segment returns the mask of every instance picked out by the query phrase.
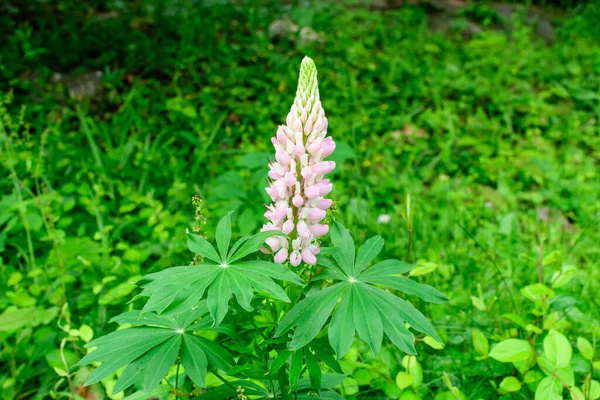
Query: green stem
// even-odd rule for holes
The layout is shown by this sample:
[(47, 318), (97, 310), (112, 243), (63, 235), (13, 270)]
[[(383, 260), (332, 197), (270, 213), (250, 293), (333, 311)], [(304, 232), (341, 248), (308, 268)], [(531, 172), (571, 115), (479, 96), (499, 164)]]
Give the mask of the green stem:
[(285, 399), (287, 397), (286, 394), (286, 388), (287, 378), (285, 365), (279, 369), (278, 374), (279, 390), (281, 394), (281, 399)]
[(182, 364), (178, 363), (177, 366), (176, 374), (175, 387), (175, 399), (178, 400), (178, 396), (179, 392), (178, 387), (179, 373), (180, 365)]
[(237, 388), (235, 387), (228, 381), (219, 374), (214, 368), (210, 367), (209, 368), (210, 372), (214, 375), (233, 391), (237, 391)]

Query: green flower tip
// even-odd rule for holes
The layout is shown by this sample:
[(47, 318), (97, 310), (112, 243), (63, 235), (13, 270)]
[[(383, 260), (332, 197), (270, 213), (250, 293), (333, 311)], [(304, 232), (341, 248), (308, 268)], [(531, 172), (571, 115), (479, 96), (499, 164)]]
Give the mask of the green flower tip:
[(316, 66), (313, 60), (309, 57), (305, 56), (301, 62), (299, 78), (298, 87), (298, 92), (308, 95), (317, 87), (317, 71)]

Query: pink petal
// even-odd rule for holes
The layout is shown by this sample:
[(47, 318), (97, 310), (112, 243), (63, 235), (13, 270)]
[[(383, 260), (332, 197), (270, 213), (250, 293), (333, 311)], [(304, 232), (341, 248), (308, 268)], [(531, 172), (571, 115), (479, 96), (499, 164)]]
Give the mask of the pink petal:
[(288, 255), (288, 249), (284, 247), (285, 248), (281, 248), (276, 254), (274, 258), (274, 262), (277, 263), (282, 264), (287, 259)]
[(293, 251), (290, 256), (290, 264), (293, 266), (298, 266), (302, 260), (302, 259), (298, 251)]
[(316, 263), (316, 258), (314, 254), (310, 252), (311, 251), (307, 248), (305, 248), (302, 252), (302, 258), (306, 264), (313, 265)]

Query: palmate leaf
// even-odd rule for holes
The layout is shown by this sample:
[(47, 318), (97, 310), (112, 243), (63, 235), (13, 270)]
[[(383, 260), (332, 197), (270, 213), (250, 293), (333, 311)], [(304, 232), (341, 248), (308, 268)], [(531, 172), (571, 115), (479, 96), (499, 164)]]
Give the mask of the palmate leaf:
[(283, 234), (277, 231), (268, 231), (240, 239), (229, 249), (231, 234), (231, 221), (228, 213), (220, 222), (215, 235), (218, 251), (205, 239), (199, 236), (189, 233), (188, 246), (190, 250), (205, 257), (206, 262), (199, 265), (175, 267), (144, 276), (137, 282), (144, 290), (136, 297), (149, 297), (141, 312), (154, 312), (159, 315), (176, 315), (197, 305), (200, 300), (206, 297), (206, 304), (216, 326), (220, 323), (228, 312), (230, 298), (234, 296), (239, 305), (247, 311), (252, 311), (251, 301), (255, 292), (264, 293), (275, 299), (286, 302), (290, 301), (284, 291), (274, 280), (283, 280), (299, 285), (305, 284), (298, 276), (285, 266), (262, 260), (241, 261), (244, 257), (259, 250), (268, 237)]
[(339, 359), (345, 355), (351, 346), (355, 333), (368, 344), (375, 355), (379, 352), (384, 334), (400, 349), (409, 354), (416, 354), (413, 335), (406, 326), (406, 322), (414, 329), (430, 336), (442, 344), (441, 339), (427, 318), (408, 302), (375, 285), (387, 286), (405, 293), (415, 295), (428, 302), (441, 303), (449, 300), (436, 289), (401, 276), (415, 266), (396, 260), (388, 260), (380, 262), (367, 269), (368, 264), (376, 258), (383, 246), (383, 239), (376, 237), (370, 239), (360, 247), (355, 256), (355, 246), (349, 233), (340, 223), (334, 223), (330, 239), (335, 247), (324, 252), (333, 258), (329, 258), (321, 254), (318, 258), (318, 264), (325, 267), (324, 276), (335, 281), (332, 286), (312, 293), (293, 307), (282, 319), (275, 334), (276, 338), (295, 327), (289, 347), (289, 351), (295, 351), (312, 342), (334, 311), (328, 329), (329, 342)]
[(84, 385), (91, 385), (100, 381), (126, 365), (113, 389), (113, 394), (118, 393), (137, 383), (145, 393), (149, 393), (156, 388), (176, 362), (179, 355), (186, 374), (200, 387), (204, 387), (208, 366), (225, 371), (230, 370), (235, 363), (232, 356), (224, 348), (213, 342), (193, 334), (197, 324), (192, 323), (207, 312), (206, 305), (202, 305), (177, 317), (159, 316), (152, 313), (142, 315), (140, 311), (133, 311), (122, 314), (110, 320), (121, 324), (131, 324), (135, 327), (119, 330), (89, 342), (85, 347), (96, 348), (79, 361), (78, 366), (96, 362), (102, 363), (90, 375)]

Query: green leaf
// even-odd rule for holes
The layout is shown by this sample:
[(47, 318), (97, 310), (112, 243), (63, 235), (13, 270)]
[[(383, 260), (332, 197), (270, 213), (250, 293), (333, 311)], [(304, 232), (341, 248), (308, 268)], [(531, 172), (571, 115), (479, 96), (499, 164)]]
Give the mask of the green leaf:
[(588, 360), (592, 360), (594, 357), (594, 351), (593, 347), (587, 339), (580, 337), (577, 340), (577, 345), (578, 349), (582, 356)]
[(230, 286), (227, 283), (227, 278), (225, 272), (220, 272), (208, 290), (207, 301), (207, 305), (211, 315), (214, 320), (214, 325), (218, 325), (224, 318), (228, 310), (228, 302), (231, 296)]
[(330, 347), (326, 348), (322, 346), (315, 342), (314, 342), (309, 346), (314, 353), (317, 358), (322, 361), (330, 368), (336, 372), (336, 373), (343, 374), (343, 371), (338, 361), (335, 359), (330, 351)]
[(333, 245), (340, 250), (332, 254), (342, 269), (346, 274), (350, 275), (354, 268), (355, 250), (355, 246), (353, 240), (348, 231), (345, 227), (336, 221), (335, 220), (330, 234), (330, 238)]
[(207, 373), (208, 361), (206, 355), (199, 344), (192, 339), (190, 335), (184, 335), (181, 360), (186, 373), (197, 386), (203, 388), (205, 387), (205, 378)]
[(237, 269), (249, 270), (254, 271), (278, 280), (288, 281), (300, 286), (304, 286), (305, 283), (299, 276), (284, 265), (260, 260), (256, 260), (254, 261), (247, 261), (235, 263), (234, 267)]
[(546, 377), (539, 383), (535, 392), (535, 400), (562, 400), (562, 387), (559, 381), (553, 377)]
[(304, 346), (314, 339), (324, 325), (336, 304), (339, 297), (346, 289), (346, 285), (341, 284), (337, 284), (310, 296), (319, 296), (315, 304), (310, 313), (306, 313), (300, 316), (295, 323), (296, 327), (290, 346), (290, 350), (296, 350)]
[(318, 362), (311, 350), (307, 348), (304, 352), (306, 361), (307, 370), (308, 372), (312, 390), (318, 394), (321, 390), (322, 372)]
[(397, 375), (395, 380), (397, 385), (400, 389), (404, 389), (410, 387), (413, 382), (414, 378), (414, 376), (413, 375), (403, 371), (402, 371), (397, 374)]
[(227, 258), (230, 259), (231, 257), (241, 246), (243, 244), (253, 236), (244, 236), (239, 239), (236, 242), (229, 251), (228, 256)]
[(528, 341), (517, 339), (508, 339), (496, 344), (492, 349), (489, 356), (500, 362), (510, 362), (523, 361), (529, 358), (533, 352), (531, 346)]
[(332, 317), (328, 331), (329, 341), (336, 354), (337, 359), (341, 359), (348, 351), (351, 348), (355, 332), (355, 326), (351, 308), (353, 291), (349, 290), (347, 294), (343, 296)]
[(480, 297), (470, 296), (471, 300), (472, 303), (474, 307), (481, 311), (486, 311), (487, 309), (487, 307), (485, 303)]
[(223, 275), (226, 275), (230, 289), (232, 293), (236, 298), (238, 302), (242, 308), (249, 312), (254, 311), (250, 304), (253, 297), (253, 293), (252, 286), (244, 276), (244, 275), (232, 270)]
[(169, 372), (170, 368), (174, 365), (178, 355), (181, 342), (181, 335), (176, 335), (171, 338), (160, 345), (150, 360), (145, 374), (143, 385), (143, 389), (146, 393), (150, 393), (160, 382), (165, 375)]
[(160, 346), (157, 346), (147, 352), (127, 366), (121, 374), (118, 380), (112, 390), (112, 394), (113, 396), (129, 387), (135, 383), (142, 380), (150, 361), (153, 357), (155, 353), (159, 350)]
[(600, 384), (599, 382), (595, 380), (591, 380), (589, 384), (589, 389), (586, 390), (588, 391), (590, 400), (595, 400), (600, 398)]
[(355, 264), (351, 274), (355, 276), (359, 275), (366, 266), (380, 253), (382, 249), (384, 244), (384, 240), (379, 236), (375, 236), (367, 240), (358, 250)]
[(286, 237), (282, 232), (274, 230), (267, 231), (261, 232), (251, 237), (243, 243), (237, 251), (233, 253), (228, 261), (229, 263), (233, 263), (252, 253), (257, 252), (264, 243), (265, 240), (270, 237), (276, 235)]
[(267, 276), (249, 270), (244, 272), (245, 276), (247, 280), (254, 288), (257, 292), (263, 292), (268, 294), (272, 297), (281, 301), (290, 302), (290, 300), (282, 288), (278, 285), (271, 279)]
[(121, 325), (125, 324), (138, 325), (143, 325), (163, 327), (172, 328), (177, 328), (177, 325), (173, 319), (168, 317), (160, 316), (152, 313), (144, 314), (143, 316), (139, 310), (132, 311), (126, 312), (112, 318), (109, 322), (115, 322)]
[(374, 265), (363, 272), (359, 275), (362, 280), (367, 279), (371, 277), (398, 276), (403, 274), (411, 270), (414, 266), (403, 261), (392, 259), (388, 260), (382, 261)]
[[(337, 292), (335, 290), (346, 287), (341, 284), (337, 284), (330, 287), (311, 294), (296, 304), (291, 310), (286, 313), (280, 322), (275, 333), (275, 337), (279, 337), (290, 329), (298, 324), (298, 320), (304, 316), (314, 306), (318, 305), (318, 302), (327, 296)], [(310, 314), (315, 314), (311, 310)]]
[(191, 340), (195, 342), (201, 347), (205, 354), (210, 364), (221, 370), (226, 372), (230, 370), (233, 366), (235, 362), (233, 358), (229, 352), (219, 345), (205, 338), (199, 336), (191, 335), (187, 335)]
[(193, 234), (188, 232), (188, 240), (187, 244), (190, 251), (196, 254), (199, 254), (219, 264), (221, 263), (221, 259), (212, 245), (205, 239), (200, 236)]
[(396, 309), (390, 305), (387, 301), (378, 296), (371, 296), (371, 299), (379, 311), (383, 324), (383, 328), (385, 333), (395, 346), (407, 354), (414, 355), (416, 354), (416, 350), (414, 346), (414, 337), (407, 327), (405, 326), (405, 322), (399, 315)]
[(173, 331), (161, 328), (138, 327), (114, 332), (110, 334), (92, 341), (88, 343), (85, 347), (89, 348), (98, 346), (98, 349), (89, 353), (75, 365), (77, 366), (88, 364), (94, 362), (102, 362), (102, 364), (91, 373), (85, 384), (90, 385), (98, 382), (113, 373), (121, 367), (130, 363), (148, 351), (164, 342), (173, 336)]
[(531, 301), (535, 301), (540, 300), (545, 297), (550, 298), (554, 296), (554, 292), (550, 289), (544, 285), (540, 283), (536, 283), (527, 286), (521, 289), (520, 291), (522, 295)]
[(448, 299), (440, 292), (436, 289), (428, 285), (418, 283), (410, 279), (402, 277), (392, 276), (370, 276), (366, 278), (362, 276), (360, 276), (361, 281), (367, 282), (373, 284), (379, 284), (393, 288), (407, 294), (413, 294), (428, 302), (440, 304), (448, 301)]
[(302, 369), (303, 363), (303, 349), (300, 349), (292, 353), (292, 359), (290, 367), (289, 377), (290, 389), (291, 392), (295, 391), (297, 386)]
[(216, 232), (216, 238), (217, 246), (223, 262), (227, 262), (227, 254), (231, 237), (231, 220), (230, 213), (227, 213), (220, 221), (217, 227)]
[(508, 376), (510, 377), (505, 377), (501, 382), (499, 386), (502, 392), (506, 393), (515, 392), (519, 391), (521, 388), (521, 384), (518, 380), (518, 379), (512, 376)]
[[(323, 373), (322, 376), (321, 385), (321, 389), (325, 389), (337, 387), (345, 380), (347, 375), (342, 374), (330, 373)], [(303, 377), (298, 383), (297, 390), (309, 389), (310, 385), (309, 379), (307, 377)]]
[(277, 372), (286, 362), (291, 356), (292, 354), (293, 353), (286, 349), (282, 349), (277, 355), (271, 364), (269, 368), (269, 370), (267, 374), (273, 374)]
[(374, 356), (376, 356), (380, 349), (383, 336), (383, 325), (379, 313), (366, 292), (359, 285), (354, 285), (350, 288), (353, 292), (352, 304), (354, 323), (359, 337), (365, 341), (369, 346)]
[(423, 342), (434, 349), (439, 350), (443, 349), (445, 347), (440, 343), (438, 342), (430, 336), (429, 337), (428, 335), (423, 338)]
[(543, 342), (544, 348), (544, 353), (548, 360), (554, 367), (559, 368), (567, 367), (570, 363), (572, 352), (572, 348), (569, 342), (564, 335), (554, 330), (550, 330)]
[(487, 357), (489, 354), (489, 343), (483, 332), (475, 328), (471, 330), (472, 333), (473, 345), (475, 349), (478, 353), (484, 357)]
[(413, 306), (404, 300), (384, 290), (360, 283), (371, 291), (372, 295), (380, 298), (385, 302), (389, 303), (404, 321), (406, 321), (415, 329), (431, 336), (437, 341), (443, 345), (443, 342), (431, 324), (421, 312), (420, 312)]
[(431, 262), (422, 262), (424, 263), (419, 263), (418, 266), (417, 266), (410, 271), (409, 276), (414, 277), (418, 276), (425, 275), (434, 271), (438, 268), (438, 264)]

